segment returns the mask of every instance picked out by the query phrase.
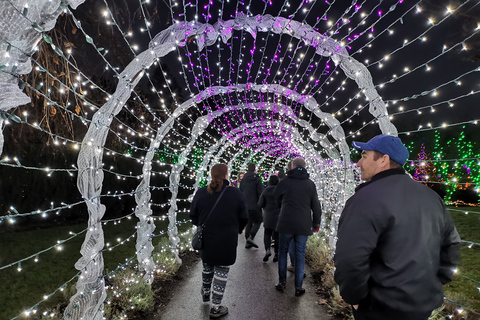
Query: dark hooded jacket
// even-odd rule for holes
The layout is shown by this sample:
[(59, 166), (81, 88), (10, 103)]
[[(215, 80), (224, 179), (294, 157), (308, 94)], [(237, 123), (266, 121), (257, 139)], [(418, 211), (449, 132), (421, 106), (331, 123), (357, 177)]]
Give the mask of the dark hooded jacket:
[(266, 187), (260, 196), (258, 203), (259, 208), (263, 208), (263, 218), (264, 228), (273, 229), (275, 230), (277, 225), (280, 209), (277, 205), (274, 195), (274, 191), (276, 186), (270, 185)]
[(313, 235), (312, 227), (320, 225), (321, 217), (321, 209), (315, 184), (309, 179), (309, 175), (305, 168), (297, 168), (289, 171), (286, 178), (279, 182), (274, 192), (275, 199), (277, 204), (281, 209), (276, 230), (280, 233), (298, 235)]
[[(238, 234), (242, 232), (248, 221), (248, 215), (244, 196), (241, 191), (236, 188), (228, 186), (228, 181), (224, 179), (224, 184), (222, 189), (228, 187), (212, 213), (206, 222), (203, 234), (203, 249), (200, 253), (203, 262), (213, 265), (227, 266), (235, 264), (237, 250), (238, 238)], [(218, 198), (221, 192), (216, 192), (209, 194), (206, 187), (198, 190), (193, 199), (190, 209), (189, 215), (194, 225), (202, 225)]]
[(442, 199), (432, 190), (408, 176), (403, 169), (390, 169), (377, 174), (369, 181), (358, 186), (355, 193), (346, 203), (339, 222), (338, 237), (335, 256), (335, 281), (339, 284), (341, 297), (348, 303), (378, 310), (387, 310), (382, 314), (388, 314), (388, 319), (411, 319), (420, 314), (428, 314), (443, 303), (443, 292), (442, 285), (451, 281), (454, 269), (459, 261), (460, 238)]
[(259, 209), (258, 205), (258, 201), (261, 194), (263, 190), (263, 186), (260, 177), (252, 171), (248, 171), (250, 172), (245, 173), (240, 185), (240, 190), (244, 193), (247, 205), (248, 210), (257, 210)]

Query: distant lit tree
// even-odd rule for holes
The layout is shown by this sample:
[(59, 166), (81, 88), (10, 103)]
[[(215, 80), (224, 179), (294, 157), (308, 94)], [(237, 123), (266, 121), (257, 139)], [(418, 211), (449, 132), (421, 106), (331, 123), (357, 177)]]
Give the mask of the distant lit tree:
[(453, 137), (444, 143), (446, 139), (441, 139), (439, 131), (435, 132), (435, 145), (432, 154), (437, 171), (436, 176), (439, 182), (445, 183), (446, 187), (445, 201), (450, 201), (455, 200), (452, 195), (458, 190), (473, 190), (479, 194), (480, 174), (480, 151), (476, 143), (466, 136), (464, 129), (457, 137)]
[(428, 182), (437, 182), (436, 172), (436, 168), (433, 162), (429, 157), (425, 150), (425, 145), (424, 141), (421, 145), (421, 147), (417, 160), (414, 165), (415, 171), (413, 174), (413, 178), (418, 181), (420, 181), (427, 185), (428, 185)]

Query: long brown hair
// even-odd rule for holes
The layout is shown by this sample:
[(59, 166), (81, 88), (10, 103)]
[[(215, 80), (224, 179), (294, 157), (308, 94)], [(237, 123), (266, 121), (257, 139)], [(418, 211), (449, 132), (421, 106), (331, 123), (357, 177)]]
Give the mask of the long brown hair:
[(223, 183), (223, 181), (228, 172), (228, 168), (227, 165), (223, 164), (215, 164), (211, 169), (211, 181), (207, 188), (208, 193), (212, 194), (214, 192), (218, 192), (222, 189)]

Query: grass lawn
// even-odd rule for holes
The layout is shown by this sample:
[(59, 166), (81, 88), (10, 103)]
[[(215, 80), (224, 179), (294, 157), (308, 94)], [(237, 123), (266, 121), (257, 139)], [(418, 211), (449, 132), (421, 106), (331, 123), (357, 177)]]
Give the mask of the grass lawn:
[[(85, 232), (62, 244), (62, 250), (53, 249), (38, 256), (38, 262), (34, 262), (34, 258), (21, 263), (21, 272), (18, 271), (18, 264), (0, 271), (0, 281), (2, 289), (0, 293), (0, 319), (11, 319), (42, 300), (44, 295), (51, 293), (79, 272), (73, 266), (80, 257), (80, 248), (85, 238)], [(69, 232), (79, 233), (86, 228), (86, 224), (0, 234), (0, 267), (31, 255), (56, 244), (58, 240), (63, 240), (72, 236)], [(124, 240), (134, 234), (137, 220), (133, 215), (131, 220), (125, 219), (120, 223), (111, 222), (103, 226), (105, 240), (105, 244), (110, 243), (110, 247), (118, 244), (118, 239)], [(113, 270), (121, 263), (135, 254), (136, 237), (110, 251), (104, 251), (105, 270), (109, 271)], [(53, 306), (66, 298), (59, 292), (40, 305), (39, 311), (44, 306)], [(161, 230), (166, 230), (169, 221), (156, 221), (155, 235)], [(162, 237), (155, 237), (153, 241), (154, 247), (158, 244)], [(177, 220), (183, 220), (185, 217), (178, 215)], [(185, 224), (181, 229), (187, 228), (190, 224)], [(71, 283), (75, 285), (78, 279), (74, 279)], [(23, 315), (20, 319), (24, 319)]]
[[(445, 295), (449, 298), (477, 312), (480, 312), (480, 246), (472, 245), (470, 249), (468, 244), (464, 244), (461, 251), (462, 259), (458, 268), (459, 272), (451, 283), (445, 286)], [(449, 206), (448, 208), (452, 216), (453, 220), (462, 240), (471, 241), (476, 243), (480, 243), (480, 208), (476, 207), (457, 207)], [(463, 275), (476, 281), (470, 280), (462, 276)]]
[[(52, 292), (79, 272), (73, 266), (80, 256), (80, 249), (85, 237), (85, 232), (73, 239), (63, 244), (61, 251), (54, 249), (39, 255), (36, 263), (33, 258), (21, 264), (21, 272), (17, 271), (18, 265), (0, 271), (0, 282), (3, 290), (0, 290), (0, 299), (2, 308), (0, 308), (0, 319), (9, 319), (13, 318), (43, 299), (44, 295)], [(0, 234), (0, 266), (14, 262), (56, 244), (58, 240), (63, 240), (72, 236), (69, 232), (79, 233), (86, 228), (86, 224)], [(480, 284), (461, 276), (463, 275), (480, 283), (480, 247), (474, 244), (470, 249), (466, 243), (462, 249), (462, 259), (459, 269), (459, 274), (455, 276), (454, 281), (445, 287), (445, 293), (447, 297), (473, 310), (480, 311)], [(480, 243), (480, 208), (464, 207), (448, 207), (459, 233), (463, 240)], [(124, 240), (135, 233), (137, 219), (133, 216), (131, 220), (124, 219), (121, 223), (115, 224), (111, 222), (104, 226), (105, 242), (112, 246), (118, 243), (118, 239)], [(105, 267), (107, 271), (114, 270), (118, 265), (134, 255), (136, 237), (112, 250), (104, 252)], [(40, 310), (45, 306), (53, 306), (65, 299), (61, 293), (57, 293), (40, 305)], [(167, 228), (168, 221), (156, 221), (156, 233)], [(162, 237), (154, 237), (154, 246), (158, 245)], [(177, 220), (183, 220), (186, 216), (179, 215)], [(185, 224), (180, 230), (188, 228), (190, 224)], [(71, 284), (76, 284), (76, 278)]]

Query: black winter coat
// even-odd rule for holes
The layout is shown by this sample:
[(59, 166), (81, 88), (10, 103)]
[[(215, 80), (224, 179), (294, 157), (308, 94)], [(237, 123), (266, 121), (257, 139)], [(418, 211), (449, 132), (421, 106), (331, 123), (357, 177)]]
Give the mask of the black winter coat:
[[(211, 265), (222, 266), (234, 265), (236, 258), (238, 239), (238, 234), (242, 232), (248, 221), (248, 215), (244, 196), (241, 191), (233, 187), (229, 187), (225, 191), (222, 197), (206, 222), (203, 234), (203, 249), (200, 253), (203, 261)], [(217, 193), (209, 194), (206, 187), (198, 190), (193, 199), (190, 209), (189, 215), (194, 225), (202, 225), (218, 198), (221, 191)], [(225, 179), (222, 190), (230, 184)]]
[(296, 168), (288, 172), (287, 177), (280, 181), (275, 190), (274, 194), (277, 205), (281, 208), (278, 222), (276, 230), (280, 233), (299, 235), (313, 235), (312, 227), (320, 225), (321, 217), (321, 209), (315, 184), (309, 179), (309, 175), (304, 168)]
[(389, 319), (410, 319), (409, 314), (427, 313), (440, 306), (443, 300), (442, 284), (451, 281), (454, 268), (459, 261), (460, 247), (460, 238), (442, 199), (432, 190), (408, 176), (403, 169), (391, 169), (377, 174), (369, 181), (357, 187), (356, 192), (346, 203), (339, 222), (338, 237), (335, 256), (335, 281), (339, 284), (341, 297), (349, 304), (381, 305), (399, 313), (389, 312)]
[(270, 186), (266, 187), (262, 193), (258, 202), (258, 206), (263, 209), (263, 218), (264, 228), (272, 229), (276, 229), (277, 224), (280, 211), (280, 209), (275, 201), (274, 192), (276, 186)]
[(240, 190), (244, 193), (247, 205), (248, 210), (257, 210), (259, 209), (258, 205), (258, 201), (261, 194), (263, 190), (263, 185), (259, 176), (253, 172), (246, 172), (241, 182), (240, 186)]

